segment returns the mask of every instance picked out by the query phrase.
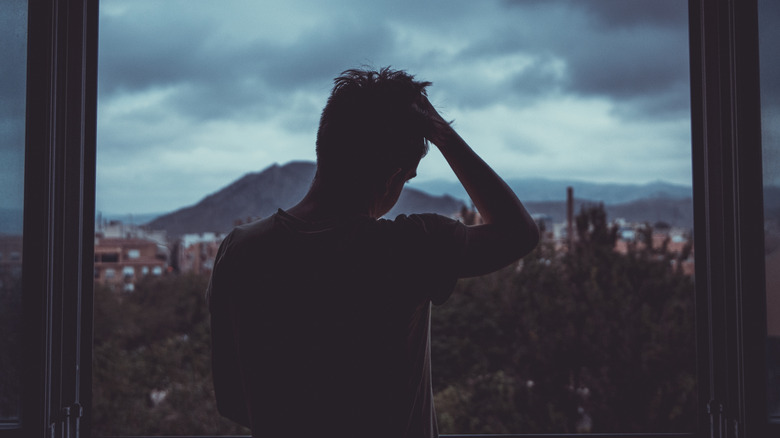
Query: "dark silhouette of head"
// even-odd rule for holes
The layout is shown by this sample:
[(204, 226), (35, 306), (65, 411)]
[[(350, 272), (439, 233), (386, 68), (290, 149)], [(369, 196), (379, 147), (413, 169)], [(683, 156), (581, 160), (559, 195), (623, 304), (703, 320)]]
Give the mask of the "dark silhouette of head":
[(419, 112), (413, 105), (426, 95), (425, 89), (431, 82), (415, 81), (412, 75), (387, 67), (376, 71), (365, 69), (352, 69), (345, 71), (335, 79), (335, 85), (321, 116), (316, 145), (317, 159), (317, 178), (320, 183), (362, 196), (370, 196), (383, 186), (389, 178), (400, 169), (405, 172), (415, 169), (421, 158), (427, 153), (428, 144), (424, 136), (424, 124)]

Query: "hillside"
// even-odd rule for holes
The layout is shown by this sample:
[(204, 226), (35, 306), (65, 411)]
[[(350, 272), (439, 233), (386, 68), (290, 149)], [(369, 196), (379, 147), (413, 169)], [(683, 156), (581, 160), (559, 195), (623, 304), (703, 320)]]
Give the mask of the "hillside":
[[(574, 186), (575, 209), (578, 213), (583, 204), (604, 203), (610, 219), (622, 218), (630, 222), (651, 223), (662, 221), (676, 227), (691, 229), (694, 224), (691, 187), (660, 182), (645, 184), (603, 184), (578, 181), (557, 181), (541, 179), (509, 179), (508, 184), (513, 187), (532, 213), (549, 215), (555, 223), (565, 220), (565, 195), (567, 186)], [(275, 164), (260, 172), (247, 174), (220, 190), (204, 198), (194, 205), (158, 217), (147, 224), (154, 229), (166, 229), (171, 236), (207, 231), (225, 232), (230, 230), (238, 220), (269, 216), (279, 208), (289, 208), (306, 194), (316, 169), (314, 162), (292, 162), (284, 165)], [(432, 212), (450, 216), (459, 210), (468, 198), (459, 183), (446, 181), (428, 181), (406, 185), (398, 203), (386, 217), (393, 217), (402, 213)], [(780, 188), (769, 186), (765, 188), (765, 218), (780, 221)]]
[[(654, 198), (652, 199), (643, 199), (621, 204), (605, 204), (605, 209), (610, 220), (621, 218), (629, 222), (653, 224), (657, 222), (664, 222), (672, 226), (690, 230), (693, 226), (693, 210), (692, 199), (676, 199)], [(550, 216), (553, 222), (564, 222), (566, 217), (566, 202), (560, 201), (532, 202), (526, 202), (527, 209), (533, 214), (538, 214)], [(585, 205), (597, 203), (590, 200), (575, 199), (575, 214), (579, 213), (580, 209)]]
[[(606, 205), (628, 203), (643, 199), (686, 199), (692, 197), (692, 187), (658, 181), (645, 184), (596, 183), (576, 180), (551, 180), (539, 178), (507, 178), (506, 182), (523, 200), (531, 202), (554, 201), (565, 199), (566, 187), (573, 187), (576, 198), (598, 200)], [(468, 199), (465, 191), (457, 181), (430, 180), (422, 182), (413, 182), (412, 186), (432, 194), (440, 194), (445, 193), (464, 199)]]
[[(316, 169), (315, 164), (310, 162), (292, 162), (282, 166), (275, 164), (260, 172), (246, 174), (226, 187), (206, 197), (194, 205), (160, 216), (147, 224), (150, 228), (167, 230), (170, 236), (179, 236), (186, 233), (219, 232), (228, 232), (238, 220), (244, 221), (250, 218), (266, 217), (276, 212), (278, 208), (289, 208), (300, 200), (308, 190)], [(415, 189), (405, 187), (396, 205), (386, 216), (391, 217), (404, 213), (432, 212), (449, 216), (461, 209), (462, 202), (450, 196), (432, 196)]]

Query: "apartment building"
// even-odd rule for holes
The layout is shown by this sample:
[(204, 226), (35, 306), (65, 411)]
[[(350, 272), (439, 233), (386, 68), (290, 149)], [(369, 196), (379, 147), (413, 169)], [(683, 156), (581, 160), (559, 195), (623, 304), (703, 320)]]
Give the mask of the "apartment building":
[(94, 273), (95, 283), (105, 285), (128, 292), (133, 291), (135, 287), (135, 283), (145, 276), (150, 275), (161, 275), (167, 271), (169, 255), (167, 248), (154, 241), (136, 238), (115, 238), (95, 237)]

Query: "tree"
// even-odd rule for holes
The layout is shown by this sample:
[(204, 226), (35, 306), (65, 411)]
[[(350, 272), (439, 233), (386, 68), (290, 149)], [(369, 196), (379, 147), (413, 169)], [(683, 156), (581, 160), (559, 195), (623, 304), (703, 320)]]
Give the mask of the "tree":
[[(647, 227), (639, 233), (644, 242), (630, 245), (627, 255), (613, 251), (617, 236), (600, 205), (583, 210), (577, 217), (577, 238), (571, 251), (558, 251), (553, 242), (545, 242), (519, 263), (487, 276), (461, 280), (449, 302), (434, 309), (432, 320), (432, 352), (435, 399), (442, 433), (511, 433), (689, 431), (694, 429), (695, 391), (693, 304), (693, 282), (671, 263), (678, 257), (663, 246), (652, 248), (652, 230)], [(204, 297), (207, 277), (173, 274), (148, 278), (136, 285), (135, 292), (125, 293), (98, 287), (95, 292), (93, 391), (94, 397), (93, 429), (96, 435), (153, 435), (246, 434), (250, 432), (217, 415), (211, 381), (208, 314)]]
[(208, 312), (204, 297), (207, 281), (206, 277), (191, 275), (170, 275), (158, 278), (148, 278), (136, 285), (135, 291), (130, 293), (116, 292), (104, 287), (96, 287), (95, 298), (93, 381), (93, 432), (95, 436), (118, 435), (152, 435), (249, 434), (249, 431), (219, 416), (216, 409), (211, 376)]
[(618, 228), (608, 225), (603, 206), (591, 206), (577, 216), (577, 239), (571, 252), (556, 252), (551, 242), (544, 243), (520, 263), (485, 277), (461, 281), (450, 302), (434, 310), (432, 339), (435, 394), (443, 433), (609, 432), (692, 431), (695, 406), (694, 306), (692, 281), (671, 265), (676, 255), (648, 245), (632, 245), (626, 255), (614, 251)]

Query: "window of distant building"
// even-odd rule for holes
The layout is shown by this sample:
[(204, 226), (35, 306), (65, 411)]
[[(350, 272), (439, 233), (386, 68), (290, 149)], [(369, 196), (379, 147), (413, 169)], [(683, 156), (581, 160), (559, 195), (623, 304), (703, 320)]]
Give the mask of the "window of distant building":
[(127, 253), (127, 257), (130, 259), (138, 259), (140, 256), (140, 250), (138, 249), (129, 249)]
[(108, 263), (117, 263), (119, 260), (119, 254), (117, 253), (103, 253), (105, 254), (101, 254), (101, 262)]

